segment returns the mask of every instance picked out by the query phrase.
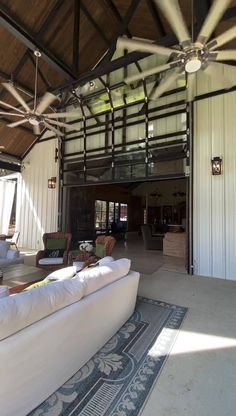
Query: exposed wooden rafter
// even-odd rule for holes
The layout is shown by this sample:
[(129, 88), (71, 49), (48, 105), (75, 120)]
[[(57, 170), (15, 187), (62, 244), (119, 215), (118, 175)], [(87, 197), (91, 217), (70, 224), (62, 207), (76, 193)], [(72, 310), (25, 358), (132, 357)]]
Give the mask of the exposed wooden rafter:
[(84, 13), (86, 17), (90, 22), (93, 26), (100, 36), (104, 41), (107, 45), (110, 45), (110, 41), (109, 40), (101, 28), (97, 23), (88, 10), (85, 6), (82, 0), (80, 2), (80, 7), (83, 12)]
[(24, 44), (31, 50), (34, 51), (37, 49), (42, 53), (42, 58), (52, 66), (53, 68), (67, 79), (75, 79), (76, 77), (72, 70), (54, 54), (37, 38), (36, 34), (23, 27), (21, 23), (17, 17), (12, 15), (12, 14), (5, 5), (1, 5), (0, 12), (0, 25), (12, 34)]
[(153, 0), (147, 0), (147, 5), (148, 7), (155, 24), (157, 28), (158, 32), (160, 32), (161, 36), (165, 36), (166, 34), (163, 24), (160, 18), (159, 14), (157, 10), (156, 5)]

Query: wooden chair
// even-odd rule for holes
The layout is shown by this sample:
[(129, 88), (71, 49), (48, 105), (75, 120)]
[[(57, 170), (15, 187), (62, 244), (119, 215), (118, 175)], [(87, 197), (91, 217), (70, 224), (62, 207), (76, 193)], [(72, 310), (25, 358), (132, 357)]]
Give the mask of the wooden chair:
[[(37, 253), (36, 258), (36, 267), (38, 267), (47, 270), (55, 270), (60, 269), (67, 266), (68, 264), (68, 257), (71, 243), (72, 235), (69, 233), (57, 232), (53, 232), (51, 233), (45, 233), (43, 236), (44, 250), (41, 250)], [(64, 250), (63, 257), (49, 257), (48, 254), (48, 244), (49, 240), (54, 240), (52, 239), (58, 240), (62, 240), (60, 241), (66, 240)], [(58, 258), (61, 258), (60, 263), (58, 259)], [(58, 245), (58, 242), (54, 245)], [(53, 250), (56, 251), (57, 249)]]
[[(96, 246), (101, 245), (105, 246), (104, 247), (103, 252), (103, 257), (107, 256), (111, 256), (112, 252), (113, 249), (116, 243), (116, 239), (114, 237), (110, 236), (98, 236), (95, 242)], [(100, 257), (96, 255), (96, 251), (95, 249), (95, 253), (81, 252), (80, 251), (77, 257), (76, 257), (75, 261), (88, 262), (86, 261), (91, 260), (92, 263), (102, 257)]]
[(20, 232), (19, 231), (15, 231), (12, 237), (12, 238), (7, 239), (7, 237), (5, 241), (11, 242), (10, 243), (10, 244), (15, 246), (18, 251), (17, 243), (20, 235)]

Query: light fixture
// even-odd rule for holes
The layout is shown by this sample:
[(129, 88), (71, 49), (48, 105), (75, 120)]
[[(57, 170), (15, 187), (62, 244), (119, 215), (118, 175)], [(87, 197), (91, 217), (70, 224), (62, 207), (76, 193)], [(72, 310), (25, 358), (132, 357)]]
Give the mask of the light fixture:
[(212, 175), (221, 175), (222, 173), (222, 157), (221, 159), (218, 155), (218, 157), (214, 157), (211, 161), (212, 171)]
[(56, 187), (56, 177), (52, 177), (48, 179), (48, 188), (51, 189), (55, 189)]

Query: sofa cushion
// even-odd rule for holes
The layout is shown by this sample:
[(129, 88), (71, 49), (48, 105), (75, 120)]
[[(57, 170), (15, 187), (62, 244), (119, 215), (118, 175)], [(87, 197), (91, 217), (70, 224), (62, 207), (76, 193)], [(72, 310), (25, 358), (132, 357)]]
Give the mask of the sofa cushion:
[(46, 249), (66, 249), (67, 245), (67, 239), (62, 239), (64, 238), (59, 239), (55, 238), (48, 238), (46, 242)]
[(49, 280), (63, 280), (71, 278), (75, 276), (77, 271), (76, 266), (68, 266), (70, 267), (66, 267), (59, 270), (57, 270), (48, 275), (47, 278)]
[(102, 258), (98, 261), (100, 266), (105, 265), (115, 260), (114, 259), (112, 256), (106, 256)]
[(129, 273), (131, 262), (129, 259), (124, 258), (108, 263), (108, 264), (92, 268), (85, 269), (85, 270), (78, 273), (77, 272), (77, 276), (85, 283), (85, 290), (84, 295), (86, 296), (94, 292), (120, 278), (127, 275)]
[(58, 310), (78, 301), (83, 297), (84, 291), (84, 283), (78, 279), (71, 279), (67, 280), (54, 282), (50, 284), (36, 289), (23, 292), (7, 297), (0, 299), (0, 340), (5, 338), (11, 335), (49, 315), (50, 315)]
[(10, 247), (10, 242), (4, 241), (0, 241), (0, 258), (7, 258), (7, 253)]
[(59, 257), (57, 258), (54, 257), (50, 258), (43, 258), (39, 260), (39, 264), (44, 265), (50, 265), (63, 264), (63, 257)]

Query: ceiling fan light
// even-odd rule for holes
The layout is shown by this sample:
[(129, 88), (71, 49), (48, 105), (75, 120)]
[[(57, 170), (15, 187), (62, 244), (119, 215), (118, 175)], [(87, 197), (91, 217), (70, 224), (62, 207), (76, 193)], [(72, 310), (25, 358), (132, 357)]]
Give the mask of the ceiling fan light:
[(34, 126), (38, 126), (39, 125), (39, 121), (34, 117), (30, 117), (29, 119), (29, 123)]
[(196, 57), (189, 59), (185, 64), (185, 68), (186, 72), (191, 73), (197, 72), (201, 67), (202, 64), (201, 60), (197, 57)]

